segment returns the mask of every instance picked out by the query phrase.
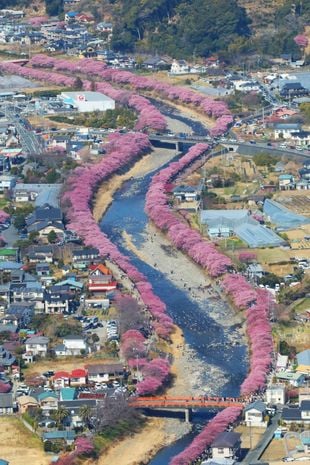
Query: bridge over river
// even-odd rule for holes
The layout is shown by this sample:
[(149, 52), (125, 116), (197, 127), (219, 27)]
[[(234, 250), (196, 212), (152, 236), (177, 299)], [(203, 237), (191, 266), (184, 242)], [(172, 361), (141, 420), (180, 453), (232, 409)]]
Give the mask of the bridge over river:
[(194, 408), (200, 409), (205, 408), (218, 408), (235, 407), (244, 408), (246, 404), (245, 400), (240, 398), (230, 398), (203, 396), (194, 397), (188, 396), (156, 396), (154, 397), (133, 397), (129, 399), (129, 405), (136, 408), (156, 410), (184, 411), (186, 422), (190, 421), (192, 410)]

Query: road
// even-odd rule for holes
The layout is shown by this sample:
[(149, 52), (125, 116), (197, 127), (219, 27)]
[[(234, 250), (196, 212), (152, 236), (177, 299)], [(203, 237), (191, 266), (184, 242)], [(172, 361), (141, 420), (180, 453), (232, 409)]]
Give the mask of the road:
[(16, 128), (17, 131), (20, 136), (21, 141), (23, 150), (29, 154), (40, 154), (44, 149), (43, 145), (38, 138), (34, 132), (26, 125), (30, 124), (25, 120), (16, 115), (13, 109), (7, 106), (5, 108), (5, 114), (6, 118), (12, 122)]
[(267, 428), (259, 442), (254, 448), (249, 451), (245, 458), (242, 462), (244, 465), (248, 465), (252, 464), (257, 463), (272, 439), (275, 431), (278, 426), (278, 422), (281, 417), (281, 412), (277, 412), (271, 419), (270, 425)]

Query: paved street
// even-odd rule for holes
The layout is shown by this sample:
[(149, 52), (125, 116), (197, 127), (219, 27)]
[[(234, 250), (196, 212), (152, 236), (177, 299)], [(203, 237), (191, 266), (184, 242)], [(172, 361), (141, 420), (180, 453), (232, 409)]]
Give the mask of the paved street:
[(248, 465), (258, 462), (260, 458), (270, 442), (274, 434), (274, 433), (278, 426), (278, 422), (281, 417), (281, 412), (277, 412), (275, 416), (271, 418), (271, 422), (256, 447), (249, 451), (242, 463)]

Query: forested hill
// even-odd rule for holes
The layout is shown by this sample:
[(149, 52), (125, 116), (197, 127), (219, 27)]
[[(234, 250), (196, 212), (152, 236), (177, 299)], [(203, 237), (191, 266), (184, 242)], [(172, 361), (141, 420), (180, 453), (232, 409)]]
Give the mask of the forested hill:
[[(276, 55), (299, 51), (292, 39), (296, 34), (302, 32), (304, 25), (310, 23), (310, 1), (300, 0), (113, 0), (80, 0), (79, 10), (92, 13), (98, 21), (102, 19), (112, 21), (114, 30), (112, 44), (114, 49), (126, 52), (142, 52), (166, 54), (176, 58), (207, 56), (215, 52), (225, 57), (235, 57), (238, 61), (240, 53), (252, 53)], [(63, 0), (42, 0), (46, 5), (47, 14), (63, 14)], [(0, 8), (29, 6), (29, 0), (0, 0)]]

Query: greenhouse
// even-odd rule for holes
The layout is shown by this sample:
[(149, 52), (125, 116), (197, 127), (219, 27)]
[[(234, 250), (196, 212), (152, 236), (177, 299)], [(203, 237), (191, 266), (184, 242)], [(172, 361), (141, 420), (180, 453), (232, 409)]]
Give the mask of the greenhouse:
[(276, 225), (278, 230), (282, 230), (293, 229), (297, 228), (301, 225), (310, 223), (310, 218), (305, 217), (301, 215), (295, 213), (283, 206), (279, 203), (272, 200), (267, 199), (264, 204), (264, 214), (269, 218), (270, 222)]

